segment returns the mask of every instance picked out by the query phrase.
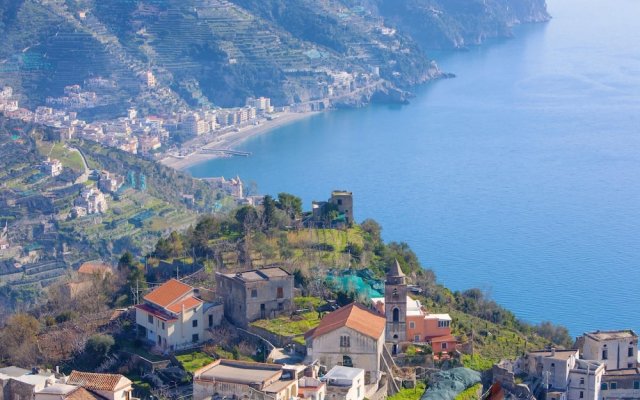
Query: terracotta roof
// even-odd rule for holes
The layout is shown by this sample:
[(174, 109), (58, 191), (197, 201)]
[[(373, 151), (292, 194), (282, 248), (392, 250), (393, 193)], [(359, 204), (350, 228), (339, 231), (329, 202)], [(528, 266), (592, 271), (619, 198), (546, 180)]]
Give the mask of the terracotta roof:
[(82, 264), (78, 270), (78, 273), (85, 274), (92, 274), (97, 273), (101, 274), (112, 273), (112, 269), (110, 265), (97, 261), (93, 261), (91, 262), (86, 262)]
[(314, 338), (324, 335), (345, 326), (376, 340), (383, 335), (386, 323), (386, 319), (358, 304), (353, 303), (328, 314), (324, 317), (316, 328), (305, 333), (305, 338), (311, 337)]
[(160, 286), (144, 297), (144, 299), (157, 305), (162, 307), (166, 307), (168, 306), (193, 290), (192, 287), (175, 279), (171, 279)]
[(165, 308), (177, 314), (177, 313), (181, 313), (183, 305), (185, 310), (188, 310), (194, 308), (203, 303), (202, 301), (192, 296), (191, 296), (180, 302), (175, 303)]
[(442, 336), (434, 337), (430, 339), (432, 343), (435, 342), (435, 343), (444, 342), (457, 342), (457, 340), (455, 336), (451, 335), (444, 335), (446, 336)]
[(81, 387), (80, 387), (76, 390), (75, 390), (69, 394), (64, 398), (67, 400), (103, 400), (103, 397), (95, 395), (85, 389)]
[(114, 391), (133, 384), (130, 380), (122, 375), (118, 374), (92, 373), (88, 372), (72, 371), (72, 372), (67, 381), (67, 385), (73, 385), (82, 387), (89, 390), (106, 391)]

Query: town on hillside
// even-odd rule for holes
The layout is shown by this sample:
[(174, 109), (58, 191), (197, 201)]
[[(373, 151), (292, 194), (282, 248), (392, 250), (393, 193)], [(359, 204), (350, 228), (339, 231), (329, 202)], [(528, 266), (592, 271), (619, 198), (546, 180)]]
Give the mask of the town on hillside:
[[(630, 330), (588, 332), (564, 346), (533, 333), (475, 316), (492, 303), (479, 303), (479, 293), (455, 294), (466, 308), (435, 302), (429, 292), (452, 293), (435, 285), (407, 263), (409, 252), (399, 249), (381, 269), (347, 266), (318, 270), (308, 274), (286, 262), (269, 262), (276, 255), (254, 254), (248, 263), (222, 262), (223, 267), (204, 262), (201, 267), (176, 260), (149, 267), (127, 253), (116, 266), (100, 260), (83, 263), (72, 278), (50, 290), (48, 304), (32, 314), (17, 314), (9, 318), (0, 335), (4, 349), (0, 349), (0, 376), (2, 399), (97, 399), (128, 400), (140, 398), (185, 399), (314, 399), (514, 399), (595, 400), (640, 398), (640, 376), (637, 335)], [(327, 201), (313, 201), (313, 210), (304, 217), (298, 215), (299, 199), (282, 194), (277, 201), (265, 195), (259, 205), (245, 203), (235, 214), (243, 229), (251, 231), (251, 224), (273, 230), (278, 212), (300, 222), (298, 228), (286, 221), (291, 240), (298, 234), (350, 235), (346, 253), (350, 264), (367, 252), (355, 244), (357, 232), (364, 232), (380, 247), (379, 232), (370, 220), (355, 224), (353, 193), (336, 189)], [(97, 305), (112, 286), (126, 286), (122, 307), (100, 309)], [(167, 238), (159, 241), (154, 255), (169, 255), (186, 238), (174, 232)], [(207, 225), (221, 231), (231, 229), (212, 219), (203, 219), (191, 234), (198, 236)], [(56, 304), (75, 304), (55, 316), (46, 314)], [(294, 259), (295, 249), (289, 249), (282, 259)], [(258, 241), (260, 236), (254, 232), (243, 239)], [(473, 297), (480, 306), (475, 312), (471, 310)], [(327, 255), (333, 243), (320, 246)], [(43, 319), (45, 328), (40, 328), (37, 316)], [(6, 241), (6, 225), (0, 238)]]

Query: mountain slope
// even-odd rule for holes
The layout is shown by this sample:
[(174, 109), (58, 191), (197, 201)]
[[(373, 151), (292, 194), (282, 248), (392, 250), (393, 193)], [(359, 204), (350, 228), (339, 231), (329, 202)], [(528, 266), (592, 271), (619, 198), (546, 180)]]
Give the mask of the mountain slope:
[[(437, 68), (428, 58), (423, 49), (457, 47), (480, 43), (489, 37), (509, 35), (511, 26), (520, 22), (546, 20), (545, 0), (321, 0), (0, 0), (0, 84), (9, 84), (21, 93), (28, 106), (42, 105), (48, 96), (60, 96), (65, 86), (79, 84), (90, 78), (103, 77), (117, 82), (117, 95), (108, 112), (121, 115), (131, 102), (147, 113), (170, 112), (191, 105), (239, 106), (250, 96), (269, 96), (277, 106), (327, 98), (326, 86), (345, 74), (370, 83), (373, 91), (408, 87), (439, 76)], [(147, 87), (146, 71), (154, 73), (158, 84), (154, 87)]]

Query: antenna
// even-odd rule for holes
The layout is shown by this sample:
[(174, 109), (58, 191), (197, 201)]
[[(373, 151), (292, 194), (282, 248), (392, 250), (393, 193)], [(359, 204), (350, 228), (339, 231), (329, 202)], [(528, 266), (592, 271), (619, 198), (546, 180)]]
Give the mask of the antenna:
[(549, 387), (549, 377), (551, 374), (551, 372), (547, 370), (543, 372), (544, 377), (545, 391), (548, 391)]

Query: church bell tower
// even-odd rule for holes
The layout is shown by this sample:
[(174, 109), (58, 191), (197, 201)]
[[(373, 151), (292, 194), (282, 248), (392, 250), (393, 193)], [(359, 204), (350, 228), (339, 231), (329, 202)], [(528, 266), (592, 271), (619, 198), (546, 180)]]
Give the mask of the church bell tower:
[(401, 268), (397, 260), (391, 267), (386, 276), (385, 289), (385, 306), (386, 328), (386, 342), (397, 344), (406, 341), (407, 290), (406, 277)]

